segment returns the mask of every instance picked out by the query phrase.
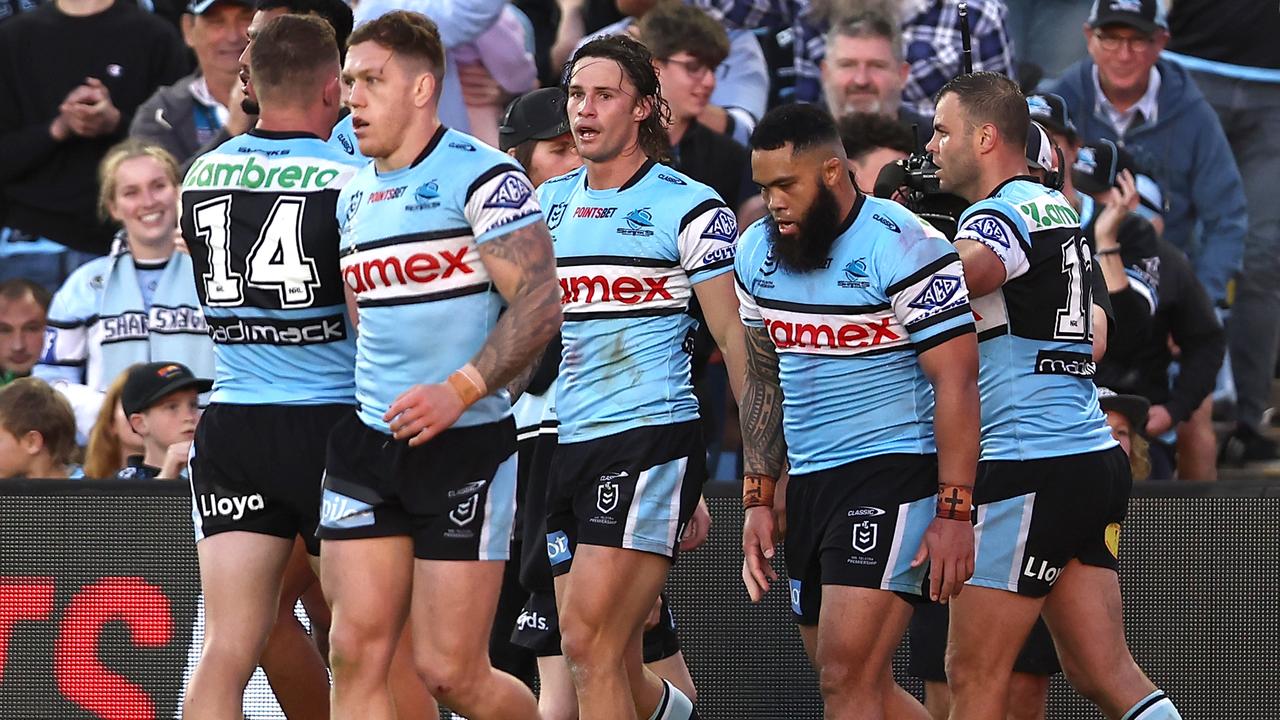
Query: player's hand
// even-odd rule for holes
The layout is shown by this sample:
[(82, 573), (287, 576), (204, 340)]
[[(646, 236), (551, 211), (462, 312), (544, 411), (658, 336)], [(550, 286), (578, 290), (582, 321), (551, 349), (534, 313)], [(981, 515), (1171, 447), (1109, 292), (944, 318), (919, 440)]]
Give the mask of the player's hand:
[(1145, 428), (1145, 434), (1149, 437), (1157, 437), (1163, 434), (1172, 428), (1174, 424), (1170, 413), (1165, 405), (1152, 405), (1149, 411), (1147, 424)]
[(396, 440), (407, 440), (410, 447), (422, 445), (451, 426), (460, 416), (465, 408), (457, 392), (447, 383), (415, 385), (398, 397), (383, 418), (388, 423)]
[(176, 479), (187, 465), (192, 442), (191, 440), (171, 444), (167, 450), (157, 479)]
[(932, 601), (944, 603), (960, 593), (965, 582), (973, 575), (975, 563), (974, 554), (974, 531), (971, 522), (963, 520), (952, 520), (935, 517), (928, 527), (911, 567), (918, 567), (927, 561), (931, 562), (929, 580), (929, 596)]
[(690, 551), (699, 547), (706, 541), (712, 522), (704, 497), (700, 497), (699, 501), (680, 541), (679, 547), (680, 551)]
[(771, 560), (775, 557), (774, 536), (774, 522), (772, 509), (763, 505), (746, 509), (744, 520), (743, 537), (744, 563), (742, 572), (743, 580), (752, 601), (759, 602), (770, 587), (770, 581), (778, 581), (778, 576), (772, 567)]

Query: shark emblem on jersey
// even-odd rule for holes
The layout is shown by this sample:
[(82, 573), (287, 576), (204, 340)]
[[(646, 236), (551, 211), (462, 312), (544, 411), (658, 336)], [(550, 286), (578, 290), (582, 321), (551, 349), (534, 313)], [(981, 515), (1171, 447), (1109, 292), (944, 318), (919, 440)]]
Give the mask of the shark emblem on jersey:
[(649, 236), (654, 235), (652, 219), (652, 214), (648, 207), (630, 211), (624, 218), (627, 228), (616, 228), (619, 234), (635, 236)]
[(837, 285), (843, 288), (865, 288), (870, 286), (869, 277), (867, 273), (868, 267), (865, 257), (853, 260), (844, 266), (843, 270), (845, 278), (844, 280), (837, 280)]
[(426, 201), (433, 200), (439, 197), (438, 185), (435, 180), (432, 180), (420, 186), (415, 190), (415, 196), (421, 200)]
[(528, 182), (513, 174), (508, 174), (485, 202), (484, 207), (489, 208), (514, 209), (520, 208), (529, 198), (534, 193)]
[(922, 291), (912, 300), (908, 303), (910, 307), (926, 310), (932, 310), (946, 306), (954, 297), (962, 285), (961, 280), (955, 276), (938, 274), (933, 276)]
[(1005, 248), (1011, 248), (1011, 241), (1008, 237), (1002, 224), (994, 218), (988, 217), (984, 217), (969, 225), (966, 229), (971, 230), (984, 239), (997, 243)]
[(711, 239), (727, 243), (733, 243), (737, 237), (737, 227), (735, 218), (727, 209), (721, 208), (716, 211), (711, 221), (706, 227), (702, 234), (702, 238)]

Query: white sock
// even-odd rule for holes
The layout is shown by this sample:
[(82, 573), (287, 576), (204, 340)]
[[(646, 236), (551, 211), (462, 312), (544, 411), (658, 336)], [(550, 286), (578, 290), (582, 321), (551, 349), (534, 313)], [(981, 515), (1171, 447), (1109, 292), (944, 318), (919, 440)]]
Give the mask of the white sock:
[(1157, 690), (1141, 700), (1122, 716), (1122, 720), (1182, 720), (1182, 717), (1170, 699), (1161, 690)]
[(694, 707), (691, 701), (683, 692), (667, 681), (663, 679), (664, 691), (663, 696), (657, 708), (649, 720), (689, 720), (697, 717), (694, 713)]

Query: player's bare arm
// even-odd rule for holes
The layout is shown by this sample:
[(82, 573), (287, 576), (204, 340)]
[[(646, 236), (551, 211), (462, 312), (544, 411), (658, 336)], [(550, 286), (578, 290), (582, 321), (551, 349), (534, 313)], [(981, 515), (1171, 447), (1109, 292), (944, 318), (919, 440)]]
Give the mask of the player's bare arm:
[(732, 273), (726, 273), (695, 285), (694, 290), (711, 334), (724, 359), (735, 401), (742, 401), (746, 352), (743, 326), (739, 316), (738, 302), (734, 286), (734, 277)]
[(743, 579), (752, 601), (760, 601), (772, 581), (779, 579), (769, 562), (774, 554), (774, 540), (772, 507), (776, 481), (783, 469), (786, 451), (782, 425), (783, 397), (779, 377), (779, 358), (765, 327), (744, 327), (746, 368), (740, 406), (740, 420), (743, 439), (744, 465), (743, 503), (746, 508), (743, 533), (744, 564)]
[(1007, 273), (1003, 263), (994, 251), (981, 243), (973, 240), (959, 240), (954, 244), (961, 257), (964, 273), (965, 283), (969, 290), (970, 297), (981, 297), (989, 294), (1002, 286), (1007, 279)]
[(539, 221), (522, 227), (478, 246), (480, 257), (495, 287), (509, 304), (476, 356), (441, 384), (414, 386), (397, 398), (385, 416), (396, 439), (408, 439), (411, 446), (421, 445), (452, 425), (468, 406), (514, 379), (519, 372), (531, 365), (561, 326), (560, 297), (550, 236), (543, 222)]
[(977, 380), (978, 354), (976, 334), (971, 332), (953, 338), (920, 354), (918, 362), (933, 386), (935, 398), (934, 427), (939, 466), (938, 510), (913, 561), (914, 567), (930, 559), (930, 599), (944, 603), (959, 592), (974, 572), (974, 534), (971, 519), (972, 494), (979, 451), (980, 405)]

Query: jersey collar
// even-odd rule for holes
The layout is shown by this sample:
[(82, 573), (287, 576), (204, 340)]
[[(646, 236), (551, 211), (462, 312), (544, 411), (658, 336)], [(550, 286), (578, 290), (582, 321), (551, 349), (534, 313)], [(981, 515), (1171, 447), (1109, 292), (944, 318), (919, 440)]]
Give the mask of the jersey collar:
[(1038, 179), (1029, 175), (1020, 175), (1009, 178), (995, 187), (987, 197), (992, 198), (996, 197), (1005, 186), (1013, 182), (1020, 181), (1027, 181), (1036, 184), (1040, 184)]
[(416, 158), (409, 167), (416, 167), (430, 155), (440, 143), (444, 135), (448, 128), (445, 125), (441, 124), (421, 153)]
[(617, 190), (619, 192), (627, 190), (640, 182), (657, 163), (651, 159), (647, 159), (643, 165)]
[(271, 131), (254, 128), (248, 131), (249, 135), (260, 138), (276, 140), (308, 138), (320, 139), (319, 136), (309, 132), (301, 131)]
[[(865, 193), (858, 189), (856, 183), (854, 183), (855, 193), (855, 200), (848, 214), (836, 232), (837, 237), (841, 236), (851, 228), (860, 214), (861, 210), (865, 203), (866, 197)], [(852, 172), (850, 174), (852, 179)]]

